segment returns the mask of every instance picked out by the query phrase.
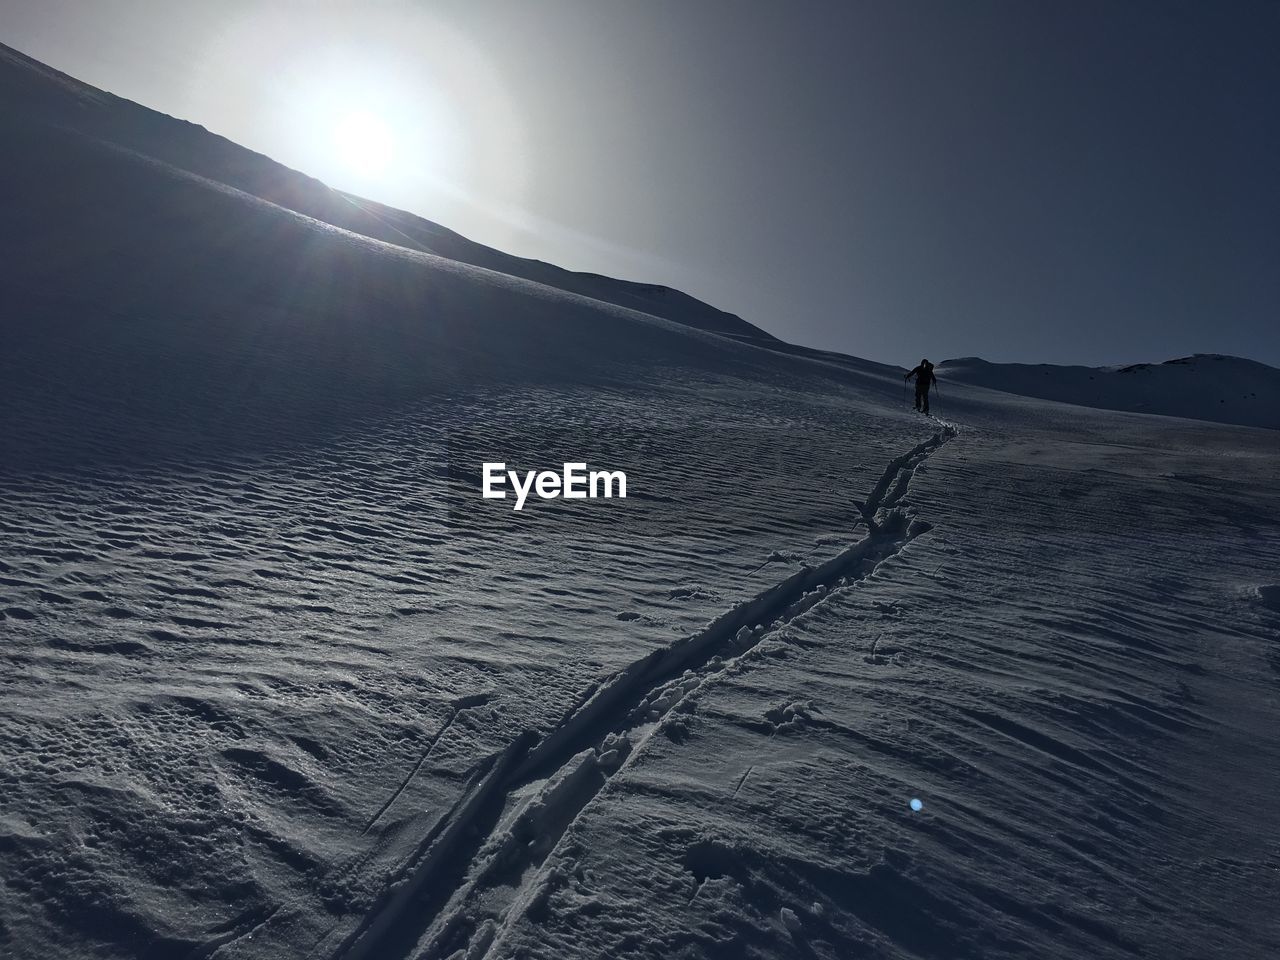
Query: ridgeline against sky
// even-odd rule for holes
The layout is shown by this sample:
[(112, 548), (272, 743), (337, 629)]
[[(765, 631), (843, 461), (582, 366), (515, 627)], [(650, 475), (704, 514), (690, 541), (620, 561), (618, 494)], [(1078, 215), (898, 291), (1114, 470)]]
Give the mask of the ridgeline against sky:
[(945, 3), (601, 3), (591, 0), (311, 3), (256, 0), (164, 5), (138, 0), (0, 0), (3, 42), (103, 89), (189, 120), (345, 189), (422, 214), (487, 244), (568, 267), (674, 286), (740, 315), (783, 339), (886, 360), (977, 355), (999, 360), (1110, 363), (1220, 351), (1280, 364), (1280, 196), (1273, 179), (1280, 162), (1279, 5), (1272, 3)]

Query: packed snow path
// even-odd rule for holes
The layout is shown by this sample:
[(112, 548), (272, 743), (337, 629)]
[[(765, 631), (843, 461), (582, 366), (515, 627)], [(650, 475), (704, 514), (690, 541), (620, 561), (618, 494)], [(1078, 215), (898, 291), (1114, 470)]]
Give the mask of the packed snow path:
[(546, 891), (548, 877), (540, 869), (580, 812), (643, 747), (669, 714), (680, 712), (690, 694), (727, 669), (770, 630), (812, 608), (830, 594), (854, 586), (930, 527), (900, 508), (916, 467), (956, 433), (947, 425), (933, 437), (892, 460), (860, 509), (870, 532), (866, 538), (815, 568), (804, 568), (720, 616), (700, 632), (666, 648), (659, 649), (599, 684), (566, 719), (537, 742), (531, 731), (523, 734), (497, 756), (449, 814), (439, 821), (414, 858), (379, 899), (370, 915), (334, 952), (336, 958), (444, 957), (463, 949), (468, 957), (481, 958), (507, 922), (524, 914)]

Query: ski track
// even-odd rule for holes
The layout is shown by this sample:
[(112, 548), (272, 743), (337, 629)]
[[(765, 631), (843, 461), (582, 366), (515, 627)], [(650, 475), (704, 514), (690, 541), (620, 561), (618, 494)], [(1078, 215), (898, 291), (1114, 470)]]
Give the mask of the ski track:
[[(976, 417), (965, 419), (964, 440), (914, 474), (909, 497), (937, 526), (926, 540), (889, 558), (862, 589), (845, 590), (773, 632), (708, 688), (588, 807), (549, 857), (526, 914), (492, 926), (491, 957), (613, 956), (916, 957), (1277, 957), (1275, 924), (1265, 905), (1276, 900), (1274, 685), (1266, 659), (1277, 648), (1274, 612), (1263, 600), (1280, 543), (1264, 516), (1232, 528), (1262, 505), (1276, 517), (1267, 471), (1238, 459), (1210, 502), (1171, 488), (1160, 469), (1212, 469), (1215, 442), (1206, 436), (1205, 454), (1127, 449), (1111, 432), (1093, 449), (1053, 449), (1054, 438), (1032, 437), (1047, 454), (1039, 464)], [(1196, 549), (1188, 551), (1187, 531), (1204, 518)]]
[[(956, 426), (944, 423), (937, 434), (890, 461), (866, 500), (856, 504), (870, 535), (817, 567), (805, 567), (717, 617), (702, 630), (642, 658), (590, 689), (578, 707), (540, 740), (528, 729), (487, 762), (458, 803), (435, 827), (380, 896), (362, 922), (328, 954), (335, 960), (371, 960), (375, 958), (439, 958), (458, 954), (472, 960), (484, 957), (506, 928), (536, 903), (547, 882), (546, 860), (583, 810), (641, 750), (667, 717), (680, 712), (690, 694), (718, 676), (733, 659), (751, 650), (771, 629), (803, 613), (833, 592), (853, 587), (931, 526), (906, 513), (902, 505), (916, 467), (957, 434)], [(400, 794), (399, 790), (369, 822), (371, 827)], [(446, 726), (470, 703), (456, 706)]]
[[(6, 176), (0, 410), (0, 935), (0, 956), (96, 958), (486, 955), (753, 956), (1280, 956), (1267, 903), (1278, 901), (1275, 677), (1280, 676), (1274, 435), (1075, 407), (949, 384), (940, 408), (965, 420), (966, 448), (917, 475), (947, 425), (909, 412), (898, 370), (757, 337), (751, 325), (670, 290), (575, 275), (486, 250), (392, 209), (340, 195), (205, 133), (93, 90), (0, 49)], [(479, 463), (502, 459), (524, 469), (577, 460), (626, 470), (635, 487), (627, 501), (510, 509), (478, 500)], [(1195, 376), (1166, 412), (1230, 406), (1205, 388), (1243, 368), (1197, 359), (1121, 376)], [(926, 527), (903, 512), (910, 487), (948, 536), (904, 550)], [(866, 540), (823, 564), (785, 577), (765, 571), (843, 548), (865, 522)], [(904, 822), (891, 813), (918, 790), (932, 811)], [(857, 510), (834, 489), (871, 490)], [(840, 589), (874, 570), (875, 590)], [(1269, 409), (1250, 387), (1249, 414)]]
[[(325, 444), (163, 467), (25, 475), (0, 470), (0, 622), (7, 640), (0, 678), (0, 747), (10, 759), (0, 778), (5, 794), (0, 855), (7, 872), (47, 901), (78, 905), (47, 914), (15, 895), (12, 938), (19, 956), (58, 942), (72, 955), (131, 956), (148, 936), (163, 957), (296, 955), (338, 922), (347, 933), (436, 821), (454, 806), (483, 757), (494, 755), (522, 729), (545, 730), (571, 711), (590, 682), (700, 629), (734, 599), (752, 595), (779, 575), (751, 572), (771, 550), (815, 558), (860, 523), (848, 494), (833, 504), (830, 488), (869, 489), (904, 436), (904, 421), (866, 416), (854, 394), (836, 401), (805, 391), (760, 397), (734, 379), (709, 375), (709, 397), (692, 398), (665, 375), (622, 389), (562, 387), (492, 391), (414, 406)], [(474, 466), (498, 453), (517, 464), (545, 464), (546, 452), (634, 469), (638, 492), (663, 495), (573, 509), (549, 502), (522, 511), (476, 508)], [(715, 444), (683, 426), (688, 416), (718, 425)], [(132, 891), (162, 889), (168, 899), (145, 909)], [(724, 501), (744, 504), (734, 523), (725, 524)], [(485, 705), (459, 706), (481, 691), (493, 696)], [(576, 431), (560, 428), (568, 416), (582, 418)]]
[(450, 713), (436, 733), (430, 738), (426, 749), (396, 790), (369, 820), (362, 831), (362, 835), (367, 834), (370, 830), (394, 804), (417, 775), (441, 739), (450, 728), (462, 711), (487, 704), (492, 697), (488, 694), (478, 694), (459, 698), (455, 701)]

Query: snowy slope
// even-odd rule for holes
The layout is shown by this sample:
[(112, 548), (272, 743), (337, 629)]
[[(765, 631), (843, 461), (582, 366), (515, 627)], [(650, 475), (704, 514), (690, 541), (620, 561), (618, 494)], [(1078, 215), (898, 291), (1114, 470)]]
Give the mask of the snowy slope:
[(1220, 428), (1152, 427), (1093, 413), (1073, 424), (1048, 409), (966, 416), (958, 435), (895, 468), (910, 484), (899, 503), (932, 529), (902, 543), (892, 534), (836, 589), (762, 621), (760, 633), (723, 647), (724, 663), (655, 687), (650, 702), (667, 705), (652, 728), (625, 722), (634, 751), (550, 853), (523, 880), (516, 908), (496, 915), (477, 897), (461, 938), (437, 920), (424, 939), (433, 944), (491, 942), (490, 956), (557, 956), (590, 942), (600, 954), (637, 956), (1130, 957), (1274, 956), (1280, 945), (1273, 903), (1280, 887), (1276, 686), (1280, 670), (1280, 611), (1269, 591), (1277, 560), (1276, 441), (1265, 434), (1225, 436)]
[(948, 379), (1016, 394), (1091, 407), (1181, 417), (1191, 419), (1280, 429), (1280, 370), (1255, 361), (1229, 356), (1199, 354), (1162, 363), (1100, 368), (1043, 364), (990, 363), (979, 358), (952, 359), (937, 366), (937, 374)]
[[(8, 957), (422, 957), (1273, 956), (1276, 952), (1280, 596), (1280, 434), (1065, 406), (945, 381), (934, 421), (905, 409), (898, 370), (705, 328), (368, 236), (210, 175), (234, 150), (21, 61), (8, 76), (0, 157), (0, 412), (0, 955)], [(580, 459), (629, 473), (628, 500), (536, 503), (520, 513), (479, 497), (479, 464), (497, 458), (527, 469)], [(62, 112), (108, 106), (93, 135)]]
[(570, 271), (543, 262), (512, 256), (469, 240), (430, 221), (331, 189), (322, 183), (187, 122), (180, 121), (87, 86), (0, 44), (0, 111), (11, 121), (52, 125), (133, 151), (181, 170), (224, 184), (288, 209), (362, 235), (534, 281), (693, 326), (754, 340), (773, 341), (770, 335), (736, 316), (663, 286), (630, 282)]

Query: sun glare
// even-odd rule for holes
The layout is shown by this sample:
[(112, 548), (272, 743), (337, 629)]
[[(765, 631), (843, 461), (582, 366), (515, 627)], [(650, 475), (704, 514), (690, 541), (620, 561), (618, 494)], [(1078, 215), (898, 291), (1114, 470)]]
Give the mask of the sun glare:
[(351, 172), (365, 177), (378, 175), (386, 171), (394, 156), (395, 150), (394, 135), (391, 126), (376, 114), (364, 110), (341, 115), (333, 130), (334, 144), (339, 158)]
[(236, 3), (246, 11), (211, 36), (186, 93), (185, 116), (239, 116), (244, 143), (339, 190), (486, 232), (491, 241), (525, 236), (527, 229), (516, 224), (524, 205), (526, 174), (525, 125), (490, 54), (416, 0), (382, 0), (365, 4), (311, 3), (315, 16), (298, 17), (295, 3)]

